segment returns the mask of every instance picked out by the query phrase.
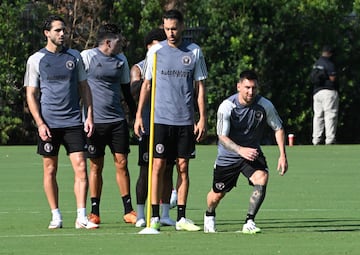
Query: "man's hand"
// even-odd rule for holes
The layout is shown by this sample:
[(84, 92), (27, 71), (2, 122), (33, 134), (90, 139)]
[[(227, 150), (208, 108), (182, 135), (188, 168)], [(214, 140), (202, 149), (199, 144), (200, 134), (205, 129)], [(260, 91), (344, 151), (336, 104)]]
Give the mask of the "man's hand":
[(51, 141), (52, 136), (50, 130), (46, 124), (44, 123), (38, 126), (38, 131), (39, 137), (42, 139), (40, 140), (47, 141)]
[(280, 156), (278, 161), (278, 165), (277, 169), (280, 175), (282, 176), (286, 173), (288, 169), (288, 165), (287, 158), (284, 156)]
[(259, 153), (256, 148), (245, 147), (239, 146), (238, 151), (239, 154), (244, 158), (250, 161), (252, 161), (256, 160), (259, 155)]
[(140, 138), (143, 136), (141, 135), (145, 133), (144, 125), (143, 127), (143, 122), (142, 118), (139, 118), (139, 117), (135, 119), (134, 126), (134, 132), (137, 137)]

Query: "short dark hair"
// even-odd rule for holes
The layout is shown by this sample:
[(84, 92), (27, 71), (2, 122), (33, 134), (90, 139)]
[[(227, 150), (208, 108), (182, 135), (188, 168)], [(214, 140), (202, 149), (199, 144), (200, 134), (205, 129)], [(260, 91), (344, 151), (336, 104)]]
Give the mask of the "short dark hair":
[(113, 24), (104, 24), (99, 27), (97, 34), (97, 41), (99, 45), (104, 39), (114, 39), (121, 35), (121, 30), (117, 25)]
[(156, 28), (154, 29), (153, 29), (145, 36), (144, 41), (145, 48), (155, 40), (160, 41), (166, 40), (166, 35), (163, 29), (161, 28)]
[(174, 19), (178, 20), (179, 23), (183, 24), (184, 21), (183, 14), (179, 11), (175, 9), (171, 9), (173, 10), (169, 10), (164, 13), (163, 18), (164, 19)]
[(55, 15), (51, 15), (47, 17), (44, 22), (43, 27), (43, 31), (50, 31), (52, 27), (52, 22), (55, 21), (60, 21), (65, 24), (65, 21), (59, 16)]
[(322, 52), (334, 53), (334, 48), (330, 45), (324, 45), (322, 49)]
[(241, 81), (245, 79), (249, 80), (253, 80), (257, 81), (258, 80), (257, 73), (256, 75), (255, 71), (251, 70), (244, 70), (244, 71), (240, 73), (240, 81)]

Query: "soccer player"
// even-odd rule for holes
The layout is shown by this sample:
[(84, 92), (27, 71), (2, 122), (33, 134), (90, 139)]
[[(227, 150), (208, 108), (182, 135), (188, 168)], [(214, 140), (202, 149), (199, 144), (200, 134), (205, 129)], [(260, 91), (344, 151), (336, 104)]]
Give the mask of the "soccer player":
[(88, 75), (88, 81), (92, 92), (94, 105), (94, 116), (95, 130), (93, 136), (88, 138), (88, 150), (87, 155), (90, 160), (90, 194), (92, 206), (91, 214), (89, 216), (90, 221), (100, 224), (100, 201), (103, 182), (102, 175), (104, 163), (105, 148), (108, 144), (113, 155), (116, 172), (116, 181), (121, 195), (124, 208), (123, 220), (127, 223), (136, 224), (136, 213), (133, 209), (131, 201), (130, 188), (130, 177), (128, 169), (129, 137), (129, 131), (127, 122), (121, 102), (122, 95), (130, 110), (131, 116), (135, 117), (136, 105), (130, 93), (130, 75), (128, 63), (126, 57), (121, 53), (123, 46), (123, 42), (120, 29), (114, 24), (105, 24), (100, 27), (97, 34), (98, 47), (82, 51), (81, 54), (83, 58), (86, 71)]
[[(57, 229), (63, 226), (62, 216), (59, 207), (59, 193), (57, 179), (59, 146), (63, 144), (69, 156), (75, 175), (74, 190), (77, 208), (77, 217), (75, 223), (75, 228), (97, 229), (98, 225), (88, 221), (86, 214), (86, 201), (88, 181), (85, 154), (85, 132), (89, 138), (93, 133), (93, 114), (91, 93), (86, 79), (86, 75), (80, 53), (64, 46), (65, 36), (65, 22), (61, 17), (52, 15), (46, 19), (42, 30), (47, 40), (46, 46), (28, 58), (24, 81), (27, 101), (30, 111), (37, 126), (39, 135), (37, 152), (43, 157), (43, 179), (44, 189), (52, 214), (52, 219), (48, 227), (50, 229)], [(87, 111), (85, 123), (82, 123), (80, 107), (80, 97)]]
[[(149, 144), (150, 120), (150, 105), (148, 101), (142, 114), (144, 122), (144, 127), (145, 131), (139, 140), (139, 151), (138, 164), (140, 167), (140, 173), (136, 184), (137, 206), (137, 218), (136, 227), (145, 227), (146, 225), (144, 209), (145, 209), (145, 202), (147, 197), (148, 181), (148, 164), (149, 150), (148, 152)], [(162, 213), (160, 220), (161, 225), (168, 226), (174, 226), (175, 222), (170, 218), (169, 213), (171, 206), (171, 202), (175, 204), (177, 199), (176, 189), (172, 191), (172, 178), (174, 162), (167, 162), (167, 168), (165, 172), (162, 194), (162, 201), (161, 205), (162, 209)], [(131, 92), (134, 98), (138, 101), (141, 86), (143, 81), (144, 71), (144, 64), (145, 60), (142, 60), (131, 68), (130, 76), (131, 78)], [(166, 39), (166, 35), (163, 29), (159, 28), (155, 28), (148, 33), (144, 39), (144, 43), (147, 50), (154, 45)]]
[[(135, 134), (139, 137), (145, 132), (142, 114), (146, 102), (150, 95), (154, 54), (157, 54), (156, 75), (156, 93), (154, 105), (155, 112), (154, 155), (153, 163), (151, 200), (152, 206), (152, 215), (150, 227), (160, 230), (159, 203), (166, 163), (176, 160), (178, 174), (177, 189), (178, 197), (176, 230), (199, 231), (200, 227), (196, 226), (192, 221), (186, 218), (186, 208), (189, 186), (189, 160), (195, 150), (195, 142), (203, 139), (206, 134), (205, 80), (207, 76), (206, 64), (200, 47), (193, 43), (188, 43), (182, 40), (182, 33), (184, 29), (184, 22), (182, 13), (176, 10), (169, 10), (163, 16), (163, 27), (168, 39), (151, 47), (147, 55), (145, 66), (145, 78), (141, 90), (134, 128)], [(197, 102), (199, 110), (199, 120), (195, 123), (194, 116), (194, 80), (197, 94)]]
[(280, 155), (278, 161), (278, 170), (280, 175), (284, 175), (288, 168), (287, 159), (285, 149), (285, 132), (282, 125), (282, 122), (276, 110), (271, 102), (265, 98), (257, 94), (258, 85), (258, 81), (256, 73), (250, 70), (241, 72), (239, 81), (237, 84), (237, 93), (229, 97), (220, 104), (217, 115), (218, 154), (215, 163), (212, 188), (207, 196), (207, 209), (204, 216), (204, 233), (216, 232), (215, 219), (215, 210), (223, 197), (234, 188), (241, 172), (253, 187), (253, 192), (250, 197), (250, 202), (247, 215), (242, 229), (242, 233), (249, 234), (257, 233), (261, 231), (255, 224), (255, 217), (263, 202), (265, 197), (268, 178), (268, 167), (264, 156), (260, 146), (260, 142), (266, 125), (269, 125), (274, 131)]

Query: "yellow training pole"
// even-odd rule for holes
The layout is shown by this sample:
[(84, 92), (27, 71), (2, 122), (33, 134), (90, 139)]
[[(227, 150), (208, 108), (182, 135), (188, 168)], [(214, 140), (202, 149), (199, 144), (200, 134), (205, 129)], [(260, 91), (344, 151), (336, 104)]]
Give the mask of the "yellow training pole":
[(150, 105), (150, 124), (149, 145), (149, 150), (148, 171), (148, 186), (147, 207), (147, 216), (146, 220), (147, 224), (147, 228), (150, 228), (151, 211), (151, 207), (152, 201), (151, 202), (152, 188), (152, 180), (153, 160), (153, 156), (154, 134), (154, 125), (155, 101), (156, 79), (156, 73), (157, 55), (155, 52), (154, 55), (153, 59), (152, 78), (151, 96)]

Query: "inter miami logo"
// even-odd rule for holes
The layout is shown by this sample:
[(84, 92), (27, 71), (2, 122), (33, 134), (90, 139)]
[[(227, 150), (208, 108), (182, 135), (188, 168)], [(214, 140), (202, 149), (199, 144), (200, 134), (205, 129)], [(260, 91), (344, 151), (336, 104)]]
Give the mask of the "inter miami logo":
[(149, 158), (149, 153), (147, 152), (145, 153), (143, 153), (142, 158), (144, 162), (148, 162)]
[(188, 56), (184, 56), (183, 55), (182, 60), (183, 65), (187, 65), (186, 66), (191, 64), (192, 61), (190, 57)]
[(75, 63), (74, 62), (69, 60), (69, 61), (66, 62), (66, 68), (70, 70), (73, 70), (75, 67)]
[(155, 148), (156, 152), (160, 154), (162, 154), (164, 151), (164, 145), (162, 144), (157, 144)]
[(50, 143), (45, 143), (44, 146), (44, 151), (48, 153), (50, 153), (54, 149), (52, 144)]
[(91, 154), (95, 154), (96, 152), (96, 147), (93, 145), (89, 145), (88, 148), (88, 152)]
[(256, 120), (261, 121), (263, 118), (263, 113), (260, 111), (256, 111), (255, 116)]
[(220, 190), (220, 191), (224, 189), (225, 188), (225, 184), (222, 182), (218, 182), (220, 183), (215, 183), (215, 185), (216, 189)]

